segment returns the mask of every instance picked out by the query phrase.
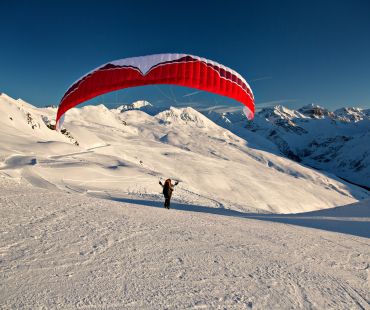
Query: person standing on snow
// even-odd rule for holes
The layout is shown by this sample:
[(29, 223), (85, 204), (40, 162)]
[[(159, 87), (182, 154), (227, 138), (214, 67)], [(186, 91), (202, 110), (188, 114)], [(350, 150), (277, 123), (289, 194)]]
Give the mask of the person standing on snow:
[(175, 186), (178, 185), (178, 181), (176, 181), (174, 185), (171, 183), (171, 179), (167, 179), (163, 185), (161, 181), (159, 181), (159, 183), (163, 189), (163, 193), (165, 200), (164, 207), (168, 209), (170, 209), (170, 202), (172, 194), (173, 191)]

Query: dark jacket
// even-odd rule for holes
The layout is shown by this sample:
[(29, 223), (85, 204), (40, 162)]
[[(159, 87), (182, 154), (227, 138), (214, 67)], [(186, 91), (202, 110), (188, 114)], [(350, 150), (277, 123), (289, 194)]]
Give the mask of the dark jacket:
[(163, 194), (165, 197), (166, 198), (171, 198), (173, 190), (174, 190), (174, 188), (171, 183), (165, 183), (165, 185), (163, 187)]
[(174, 185), (175, 187), (178, 183), (177, 181), (173, 186), (172, 183), (170, 181), (166, 181), (164, 185), (160, 182), (159, 183), (163, 188), (163, 194), (165, 198), (171, 198), (173, 190), (174, 190)]

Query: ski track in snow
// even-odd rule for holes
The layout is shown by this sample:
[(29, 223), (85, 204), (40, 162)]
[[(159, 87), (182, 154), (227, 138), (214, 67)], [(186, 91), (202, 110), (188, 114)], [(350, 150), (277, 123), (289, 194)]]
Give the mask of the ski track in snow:
[(2, 224), (0, 228), (0, 267), (2, 278), (0, 285), (0, 308), (97, 309), (174, 309), (178, 308), (279, 309), (305, 308), (324, 309), (369, 309), (370, 293), (369, 280), (370, 239), (259, 220), (179, 210), (168, 210), (143, 205), (92, 198), (84, 195), (39, 189), (1, 177), (0, 209)]

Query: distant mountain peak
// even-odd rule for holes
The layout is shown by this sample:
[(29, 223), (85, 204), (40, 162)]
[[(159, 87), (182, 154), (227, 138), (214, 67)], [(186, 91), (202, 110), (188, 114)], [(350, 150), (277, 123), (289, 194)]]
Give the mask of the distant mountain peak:
[(319, 119), (327, 117), (334, 118), (335, 114), (327, 109), (313, 103), (311, 103), (297, 110), (299, 112), (307, 117)]
[(198, 111), (191, 107), (181, 108), (170, 107), (170, 109), (159, 113), (156, 116), (156, 118), (167, 124), (173, 123), (178, 124), (194, 125), (197, 127), (206, 128), (204, 127), (217, 126), (211, 120)]
[(349, 122), (357, 122), (370, 117), (370, 115), (367, 110), (364, 110), (360, 108), (356, 107), (343, 107), (345, 108), (338, 109), (334, 112), (336, 116), (336, 118), (342, 121)]
[(139, 100), (129, 104), (127, 104), (121, 105), (115, 109), (121, 112), (124, 112), (130, 110), (140, 109), (144, 107), (152, 107), (153, 105), (149, 102), (145, 100)]
[(297, 118), (305, 118), (305, 115), (295, 110), (290, 109), (285, 107), (281, 105), (275, 105), (277, 106), (264, 108), (259, 112), (258, 111), (258, 116), (262, 117), (269, 120), (273, 122), (279, 119), (292, 120), (290, 119)]

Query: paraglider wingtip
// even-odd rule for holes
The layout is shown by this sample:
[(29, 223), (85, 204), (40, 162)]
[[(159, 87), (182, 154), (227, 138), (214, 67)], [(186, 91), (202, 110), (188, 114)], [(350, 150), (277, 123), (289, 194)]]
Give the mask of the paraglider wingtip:
[(254, 116), (254, 111), (250, 110), (249, 108), (245, 106), (244, 108), (243, 106), (243, 111), (245, 115), (249, 121), (253, 120)]
[(57, 118), (55, 126), (55, 130), (59, 132), (61, 131), (65, 118), (65, 114), (63, 114), (59, 119)]

